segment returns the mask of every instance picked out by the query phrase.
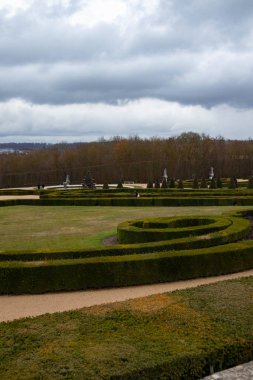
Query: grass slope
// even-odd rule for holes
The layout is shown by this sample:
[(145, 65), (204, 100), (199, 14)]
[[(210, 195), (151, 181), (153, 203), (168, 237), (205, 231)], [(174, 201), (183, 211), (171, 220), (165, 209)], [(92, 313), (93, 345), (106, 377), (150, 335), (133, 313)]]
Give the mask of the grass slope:
[(253, 359), (253, 277), (239, 280), (229, 281), (197, 288), (106, 305), (87, 308), (76, 311), (55, 314), (0, 324), (0, 380), (11, 379), (19, 380), (40, 379), (85, 379), (89, 380), (112, 379), (198, 379), (209, 373), (211, 369), (217, 370), (238, 364)]

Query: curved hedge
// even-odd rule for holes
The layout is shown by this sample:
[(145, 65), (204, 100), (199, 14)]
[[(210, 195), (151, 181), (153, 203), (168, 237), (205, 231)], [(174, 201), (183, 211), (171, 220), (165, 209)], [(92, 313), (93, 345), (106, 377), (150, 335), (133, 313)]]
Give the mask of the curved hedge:
[(187, 217), (153, 218), (139, 219), (132, 221), (128, 221), (121, 223), (118, 227), (117, 232), (118, 240), (122, 243), (136, 243), (156, 241), (174, 239), (182, 237), (187, 237), (205, 234), (210, 234), (211, 232), (220, 231), (230, 226), (233, 222), (231, 219), (219, 216), (214, 219), (213, 217)]
[[(0, 253), (0, 294), (17, 293), (39, 293), (53, 291), (71, 290), (123, 286), (180, 280), (236, 272), (253, 268), (253, 240), (247, 238), (250, 231), (250, 221), (244, 218), (245, 213), (216, 217), (189, 218), (196, 224), (204, 221), (203, 226), (192, 226), (187, 228), (197, 231), (199, 227), (206, 229), (204, 235), (177, 237), (169, 240), (130, 244), (124, 244), (113, 247), (104, 247), (100, 249), (66, 252), (35, 253), (31, 252), (17, 253)], [(167, 222), (163, 226), (162, 230), (169, 225), (180, 226), (180, 218), (166, 218)], [(181, 218), (181, 222), (185, 225), (187, 218)], [(249, 211), (247, 215), (253, 215), (253, 211)], [(173, 229), (180, 231), (178, 226)], [(154, 224), (157, 228), (157, 218)]]

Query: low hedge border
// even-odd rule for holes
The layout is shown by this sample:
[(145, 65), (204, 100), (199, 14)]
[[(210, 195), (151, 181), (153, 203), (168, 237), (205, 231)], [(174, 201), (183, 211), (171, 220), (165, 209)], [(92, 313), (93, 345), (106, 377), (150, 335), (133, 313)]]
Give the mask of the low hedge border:
[(18, 205), (35, 205), (74, 206), (115, 206), (126, 207), (130, 206), (145, 207), (150, 206), (169, 207), (192, 206), (249, 206), (253, 206), (253, 196), (237, 197), (198, 197), (194, 198), (190, 197), (161, 197), (153, 198), (155, 197), (125, 198), (109, 198), (111, 197), (103, 198), (52, 198), (30, 199), (22, 199), (0, 200), (0, 207)]
[[(40, 293), (52, 291), (74, 290), (98, 288), (124, 286), (181, 280), (236, 272), (253, 268), (253, 240), (245, 240), (238, 242), (226, 244), (225, 243), (244, 237), (250, 228), (249, 221), (240, 218), (238, 212), (232, 224), (227, 229), (231, 232), (223, 231), (215, 232), (212, 243), (219, 241), (223, 244), (206, 248), (179, 250), (167, 249), (166, 244), (156, 243), (145, 243), (147, 248), (149, 244), (155, 244), (150, 248), (156, 250), (151, 253), (141, 253), (145, 251), (144, 245), (137, 245), (130, 247), (122, 247), (125, 255), (110, 255), (112, 248), (103, 250), (106, 256), (101, 256), (86, 258), (65, 259), (29, 262), (5, 261), (0, 262), (0, 294)], [(115, 253), (119, 253), (121, 248), (115, 247)], [(162, 249), (158, 251), (159, 244)], [(185, 245), (190, 243), (185, 240)], [(253, 215), (249, 210), (248, 214)], [(128, 249), (130, 253), (126, 254)]]
[(112, 287), (117, 287), (175, 281), (226, 274), (246, 270), (253, 268), (253, 241), (248, 240), (238, 243), (204, 249), (172, 252), (161, 252), (135, 255), (102, 257), (71, 260), (50, 260), (43, 262), (1, 262), (0, 269), (0, 294), (38, 293)]
[(151, 196), (160, 196), (160, 195), (173, 197), (176, 196), (209, 196), (248, 196), (246, 195), (252, 196), (253, 190), (251, 189), (195, 189), (162, 188), (144, 189), (143, 188), (135, 189), (124, 188), (122, 189), (106, 189), (108, 190), (100, 189), (54, 189), (40, 190), (39, 192), (42, 198), (55, 197), (61, 197), (65, 198), (70, 197), (94, 197), (127, 196), (133, 196), (137, 190), (139, 194), (150, 197)]

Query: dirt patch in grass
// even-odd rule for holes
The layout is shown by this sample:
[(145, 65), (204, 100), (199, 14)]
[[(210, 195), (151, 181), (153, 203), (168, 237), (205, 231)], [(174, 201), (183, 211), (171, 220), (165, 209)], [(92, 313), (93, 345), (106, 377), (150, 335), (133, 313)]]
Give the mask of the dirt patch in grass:
[(103, 245), (107, 246), (120, 244), (117, 238), (117, 236), (110, 236), (112, 237), (105, 238), (102, 242)]
[[(180, 301), (180, 297), (171, 296), (168, 294), (159, 294), (157, 295), (152, 295), (148, 297), (142, 298), (133, 299), (123, 302), (117, 302), (113, 303), (113, 311), (120, 311), (126, 310), (139, 313), (150, 314), (154, 313)], [(84, 308), (80, 310), (83, 312), (92, 315), (100, 315), (100, 316), (108, 314), (112, 311), (112, 304), (105, 305), (98, 305), (88, 308)]]

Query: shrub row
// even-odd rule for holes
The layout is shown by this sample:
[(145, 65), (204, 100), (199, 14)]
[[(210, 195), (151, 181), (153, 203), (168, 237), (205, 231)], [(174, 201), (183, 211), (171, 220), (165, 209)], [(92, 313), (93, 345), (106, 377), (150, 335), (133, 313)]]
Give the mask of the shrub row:
[(43, 262), (1, 262), (0, 269), (0, 294), (6, 294), (37, 293), (111, 287), (116, 287), (174, 281), (231, 273), (253, 268), (253, 240), (246, 240), (241, 242), (220, 246), (195, 250), (160, 252), (145, 254), (136, 254), (124, 256), (116, 256), (63, 260), (50, 260)]
[[(220, 190), (213, 190), (209, 189), (205, 190), (187, 189), (138, 189), (138, 193), (145, 197), (169, 196), (170, 197), (207, 197), (217, 197), (224, 196), (228, 197), (241, 196), (253, 196), (252, 190), (232, 189)], [(136, 190), (124, 189), (120, 189), (120, 191), (115, 189), (105, 190), (96, 190), (48, 190), (40, 192), (40, 197), (43, 198), (101, 198), (130, 197), (134, 197)]]
[(251, 361), (253, 358), (253, 346), (251, 337), (247, 340), (238, 340), (232, 344), (217, 344), (217, 347), (212, 349), (207, 345), (203, 351), (197, 354), (193, 354), (186, 352), (173, 360), (161, 363), (147, 366), (138, 370), (128, 371), (124, 374), (110, 376), (110, 380), (154, 380), (198, 380), (213, 373), (213, 371), (217, 372)]
[(207, 197), (203, 198), (199, 197), (194, 198), (188, 197), (178, 197), (171, 198), (167, 197), (151, 198), (153, 197), (147, 198), (142, 197), (138, 198), (73, 198), (59, 199), (55, 198), (41, 199), (22, 199), (4, 200), (0, 200), (0, 206), (23, 205), (36, 205), (73, 206), (126, 206), (156, 206), (165, 207), (170, 206), (174, 207), (187, 206), (230, 206), (234, 205), (243, 206), (253, 206), (253, 196), (251, 197)]
[(38, 192), (37, 190), (21, 189), (0, 189), (0, 195), (29, 195), (38, 194)]

